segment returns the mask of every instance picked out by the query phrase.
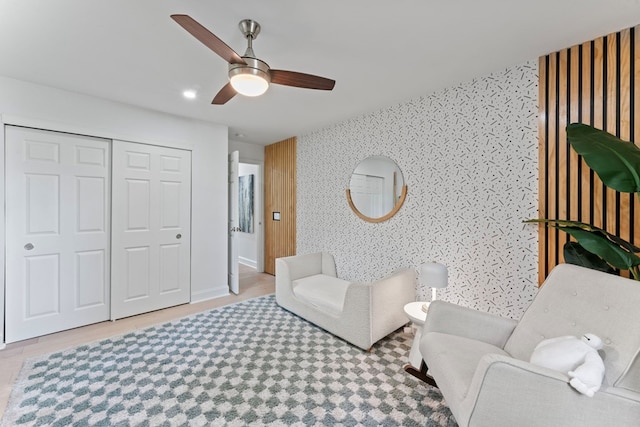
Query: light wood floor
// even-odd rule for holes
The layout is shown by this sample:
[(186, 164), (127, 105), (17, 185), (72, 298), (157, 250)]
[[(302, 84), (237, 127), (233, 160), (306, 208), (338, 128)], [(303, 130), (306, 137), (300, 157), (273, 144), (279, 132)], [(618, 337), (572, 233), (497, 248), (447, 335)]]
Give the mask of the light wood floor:
[(123, 319), (114, 322), (108, 321), (10, 344), (8, 344), (4, 350), (0, 350), (0, 419), (4, 413), (13, 385), (25, 360), (37, 356), (92, 342), (176, 319), (200, 312), (256, 297), (274, 293), (275, 289), (275, 277), (264, 273), (256, 273), (254, 269), (244, 266), (240, 264), (240, 293), (194, 304), (187, 304)]

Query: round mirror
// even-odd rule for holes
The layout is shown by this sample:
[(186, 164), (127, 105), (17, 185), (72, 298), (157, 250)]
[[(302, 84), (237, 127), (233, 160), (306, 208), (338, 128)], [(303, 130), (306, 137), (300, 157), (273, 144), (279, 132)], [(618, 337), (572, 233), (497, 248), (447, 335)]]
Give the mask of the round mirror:
[(393, 160), (383, 156), (372, 156), (365, 159), (358, 164), (351, 176), (349, 186), (346, 191), (348, 203), (356, 215), (368, 222), (382, 222), (392, 217), (400, 209), (406, 197), (407, 187), (404, 182), (401, 170)]

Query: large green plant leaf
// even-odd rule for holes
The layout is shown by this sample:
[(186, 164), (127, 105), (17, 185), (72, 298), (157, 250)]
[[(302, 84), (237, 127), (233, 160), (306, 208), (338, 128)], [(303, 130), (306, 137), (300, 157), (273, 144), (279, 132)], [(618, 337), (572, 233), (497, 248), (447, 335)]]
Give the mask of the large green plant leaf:
[(563, 250), (564, 260), (568, 263), (608, 273), (615, 273), (615, 270), (605, 261), (600, 257), (586, 250), (577, 242), (570, 241), (564, 245)]
[(576, 152), (582, 156), (587, 164), (599, 177), (605, 185), (619, 192), (632, 193), (640, 193), (640, 149), (631, 142), (621, 140), (615, 136), (587, 125), (578, 123), (572, 123), (566, 127), (568, 140)]
[(622, 248), (601, 235), (597, 233), (590, 232), (578, 227), (570, 227), (551, 225), (565, 232), (575, 238), (581, 246), (588, 251), (601, 257), (608, 263), (616, 268), (623, 270), (627, 270), (637, 265), (640, 265), (640, 258), (634, 254), (626, 251)]
[(576, 221), (550, 219), (532, 219), (528, 220), (525, 220), (524, 223), (545, 223), (550, 226), (554, 224), (561, 226), (565, 226), (574, 227), (599, 234), (629, 252), (640, 252), (640, 248), (625, 240), (600, 228), (587, 223)]
[(630, 270), (636, 276), (635, 272), (640, 264), (640, 257), (634, 253), (640, 252), (640, 248), (618, 237), (592, 225), (576, 221), (545, 219), (533, 219), (524, 221), (526, 223), (545, 223), (547, 226), (559, 229), (574, 237), (583, 248), (601, 258), (609, 264), (621, 270)]

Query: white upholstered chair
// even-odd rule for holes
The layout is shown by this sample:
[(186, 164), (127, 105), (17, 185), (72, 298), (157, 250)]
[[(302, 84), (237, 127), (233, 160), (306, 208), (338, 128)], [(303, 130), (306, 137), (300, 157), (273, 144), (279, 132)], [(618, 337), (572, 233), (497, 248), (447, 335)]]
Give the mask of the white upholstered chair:
[(399, 270), (384, 279), (369, 283), (350, 282), (337, 278), (335, 261), (331, 253), (320, 252), (276, 259), (276, 301), (282, 307), (347, 341), (367, 351), (375, 342), (409, 322), (403, 309), (404, 305), (415, 300), (415, 270), (407, 268)]
[[(568, 264), (561, 264), (554, 268), (519, 322), (441, 301), (432, 302), (423, 328), (420, 349), (427, 367), (427, 373), (433, 377), (460, 426), (489, 426), (493, 427), (534, 426), (640, 426), (640, 282)], [(604, 347), (600, 352), (605, 364), (605, 376), (601, 389), (591, 398), (581, 394), (568, 385), (568, 374), (529, 364), (530, 357), (536, 345), (543, 339), (568, 335), (579, 336), (591, 332), (603, 339)]]

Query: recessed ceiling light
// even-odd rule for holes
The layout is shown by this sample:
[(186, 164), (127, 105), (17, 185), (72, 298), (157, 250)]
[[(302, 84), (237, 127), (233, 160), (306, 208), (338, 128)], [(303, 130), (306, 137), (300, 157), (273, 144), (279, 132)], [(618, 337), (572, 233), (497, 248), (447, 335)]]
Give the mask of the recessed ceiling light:
[(235, 133), (234, 136), (241, 138), (245, 137), (246, 136), (242, 133)]
[(195, 99), (197, 94), (195, 90), (186, 90), (183, 92), (183, 96), (188, 99)]

